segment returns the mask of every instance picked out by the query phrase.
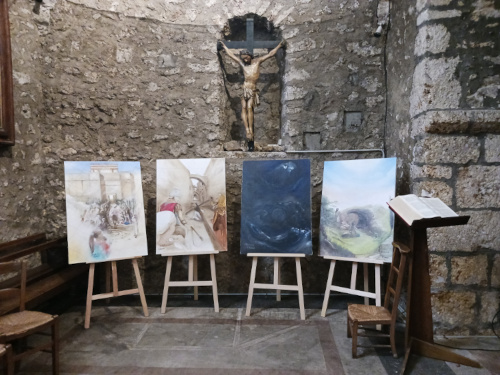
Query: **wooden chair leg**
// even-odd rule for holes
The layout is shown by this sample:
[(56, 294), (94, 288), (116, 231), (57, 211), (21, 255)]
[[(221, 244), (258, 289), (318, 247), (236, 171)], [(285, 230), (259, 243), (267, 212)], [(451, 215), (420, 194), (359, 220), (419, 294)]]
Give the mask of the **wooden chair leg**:
[(52, 361), (53, 375), (58, 375), (59, 373), (59, 318), (57, 317), (54, 322), (51, 329), (52, 331)]
[(9, 345), (7, 345), (6, 348), (6, 359), (4, 363), (5, 363), (6, 369), (6, 374), (9, 375), (14, 375), (15, 364), (14, 361), (14, 356), (12, 351), (12, 347)]
[(347, 321), (347, 337), (350, 338), (352, 337), (351, 325), (352, 323), (350, 318), (348, 314)]
[(391, 324), (390, 329), (390, 342), (393, 355), (394, 358), (398, 358), (398, 355), (396, 347), (395, 336), (395, 324)]
[(352, 358), (357, 358), (357, 350), (358, 322), (353, 320), (352, 325)]

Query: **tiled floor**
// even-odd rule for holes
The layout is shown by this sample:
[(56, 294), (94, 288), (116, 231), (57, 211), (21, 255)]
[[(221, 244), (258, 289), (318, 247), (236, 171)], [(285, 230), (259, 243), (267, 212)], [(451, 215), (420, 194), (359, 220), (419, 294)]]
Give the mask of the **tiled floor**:
[[(213, 312), (211, 295), (203, 295), (198, 302), (181, 296), (170, 298), (166, 314), (160, 314), (158, 298), (148, 297), (149, 317), (145, 317), (138, 301), (124, 300), (112, 300), (110, 306), (104, 303), (94, 304), (90, 329), (83, 329), (84, 306), (72, 307), (61, 315), (61, 373), (66, 374), (208, 374), (304, 374), (308, 375), (337, 374), (399, 374), (404, 352), (402, 348), (399, 359), (394, 359), (389, 349), (359, 348), (359, 359), (351, 359), (351, 341), (346, 336), (346, 299), (338, 298), (328, 311), (326, 319), (320, 316), (320, 301), (306, 296), (306, 306), (316, 307), (306, 310), (306, 320), (301, 321), (295, 296), (284, 296), (280, 303), (267, 296), (255, 296), (251, 316), (245, 317), (245, 298), (241, 296), (220, 296), (220, 313)], [(407, 374), (466, 374), (479, 375), (500, 373), (499, 352), (460, 350), (460, 354), (476, 359), (483, 364), (483, 368), (477, 369), (415, 356), (410, 357)], [(23, 363), (20, 374), (43, 374), (51, 371), (49, 354), (41, 353), (31, 360)], [(497, 337), (472, 340), (447, 340), (451, 346), (478, 345), (488, 350), (500, 349), (500, 341)]]

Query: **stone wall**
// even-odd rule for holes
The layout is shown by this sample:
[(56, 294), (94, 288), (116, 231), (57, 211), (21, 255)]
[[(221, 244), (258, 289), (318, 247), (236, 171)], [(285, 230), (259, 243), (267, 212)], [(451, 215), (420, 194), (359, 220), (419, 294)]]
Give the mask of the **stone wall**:
[[(241, 170), (243, 159), (312, 158), (313, 234), (314, 255), (302, 261), (305, 293), (324, 293), (328, 264), (317, 256), (318, 234), (323, 161), (375, 157), (380, 157), (380, 152), (331, 152), (295, 153), (308, 150), (384, 149), (387, 143), (388, 156), (398, 156), (398, 192), (432, 192), (461, 213), (472, 215), (471, 223), (463, 228), (431, 232), (435, 318), (438, 328), (457, 333), (487, 333), (486, 323), (498, 306), (500, 256), (498, 250), (498, 172), (499, 158), (498, 119), (498, 42), (488, 33), (498, 34), (498, 10), (475, 7), (470, 0), (455, 9), (448, 0), (392, 2), (391, 28), (379, 38), (373, 37), (377, 22), (377, 1), (318, 0), (282, 1), (194, 0), (175, 1), (45, 0), (39, 16), (32, 14), (30, 2), (10, 1), (17, 144), (0, 150), (1, 242), (44, 230), (55, 237), (66, 233), (63, 161), (68, 160), (133, 160), (141, 162), (150, 254), (140, 261), (146, 293), (161, 293), (166, 260), (155, 255), (156, 159), (226, 157), (229, 252), (216, 257), (220, 293), (247, 293), (250, 262), (239, 254)], [(276, 136), (263, 133), (263, 129), (278, 129), (282, 143), (281, 152), (258, 152), (224, 151), (224, 145), (239, 131), (233, 129), (237, 114), (227, 109), (238, 94), (227, 91), (216, 42), (222, 39), (229, 19), (253, 13), (265, 18), (276, 27), (287, 42), (283, 69), (273, 60), (263, 73), (270, 74), (281, 69), (280, 102), (260, 108), (272, 114), (256, 126), (256, 135), (274, 143)], [(294, 264), (285, 262), (282, 268), (283, 282), (294, 282)], [(178, 258), (174, 278), (186, 278), (187, 260)], [(261, 280), (268, 278), (273, 265), (269, 262), (259, 271)], [(338, 271), (339, 282), (349, 282), (349, 269)], [(449, 296), (459, 301), (460, 311), (451, 308)], [(462, 31), (459, 21), (468, 24), (467, 31)]]
[(491, 333), (491, 321), (499, 308), (500, 286), (498, 282), (499, 266), (500, 240), (497, 234), (500, 227), (500, 145), (499, 141), (500, 125), (500, 49), (499, 32), (500, 9), (491, 2), (464, 1), (456, 5), (450, 1), (417, 1), (416, 12), (415, 66), (410, 102), (412, 157), (411, 172), (411, 192), (420, 195), (425, 192), (440, 198), (461, 215), (471, 215), (467, 226), (429, 230), (429, 245), (431, 253), (431, 264), (433, 316), (436, 330), (441, 333), (464, 334)]
[[(278, 128), (283, 142), (281, 150), (368, 148), (382, 149), (385, 104), (382, 50), (383, 40), (372, 37), (376, 22), (376, 3), (340, 2), (332, 4), (328, 1), (314, 0), (295, 3), (258, 1), (243, 4), (239, 1), (215, 1), (188, 0), (180, 2), (148, 1), (45, 0), (38, 15), (32, 14), (30, 2), (11, 2), (13, 63), (15, 74), (15, 97), (18, 131), (35, 139), (30, 147), (25, 147), (21, 136), (16, 146), (3, 151), (1, 161), (10, 182), (0, 187), (2, 195), (12, 197), (4, 203), (2, 242), (38, 231), (46, 231), (51, 236), (65, 235), (66, 227), (63, 161), (68, 160), (133, 160), (141, 162), (147, 221), (150, 255), (141, 261), (147, 293), (161, 293), (166, 260), (154, 255), (156, 191), (156, 159), (176, 158), (226, 157), (229, 252), (218, 257), (219, 291), (246, 293), (248, 279), (250, 263), (239, 255), (239, 222), (242, 161), (249, 158), (287, 158), (310, 157), (313, 161), (313, 221), (315, 228), (319, 227), (319, 206), (321, 194), (322, 164), (324, 160), (380, 156), (380, 152), (295, 154), (284, 151), (276, 153), (263, 152), (255, 153), (223, 151), (237, 114), (228, 114), (227, 106), (231, 99), (227, 92), (220, 60), (226, 57), (217, 52), (217, 40), (222, 40), (228, 20), (252, 13), (262, 16), (278, 28), (287, 45), (281, 80), (284, 84), (269, 117), (256, 124), (257, 136), (265, 129)], [(304, 261), (304, 284), (306, 292), (323, 293), (328, 264), (315, 256)], [(283, 282), (294, 275), (293, 263), (283, 265)], [(319, 136), (305, 148), (304, 131)], [(186, 264), (181, 262), (174, 277), (185, 278)], [(345, 113), (354, 113), (354, 120), (345, 128)], [(23, 225), (26, 217), (39, 224), (31, 226)], [(21, 179), (31, 182), (20, 187), (13, 182)], [(272, 61), (268, 69), (272, 72), (277, 63)], [(265, 141), (276, 143), (275, 135)], [(269, 277), (265, 267), (260, 276)]]

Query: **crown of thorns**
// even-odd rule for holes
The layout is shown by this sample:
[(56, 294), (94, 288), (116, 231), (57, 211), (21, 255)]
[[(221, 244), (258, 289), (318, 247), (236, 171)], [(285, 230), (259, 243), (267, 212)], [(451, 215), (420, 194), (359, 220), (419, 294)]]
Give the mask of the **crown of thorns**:
[(251, 51), (246, 50), (242, 50), (241, 52), (240, 50), (240, 56), (245, 55), (247, 55), (251, 57), (252, 58), (254, 57), (253, 53), (249, 52)]

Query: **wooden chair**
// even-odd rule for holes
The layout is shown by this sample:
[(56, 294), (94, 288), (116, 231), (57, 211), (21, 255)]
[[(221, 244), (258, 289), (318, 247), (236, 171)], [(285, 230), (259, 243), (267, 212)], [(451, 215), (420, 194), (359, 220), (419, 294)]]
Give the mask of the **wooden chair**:
[(10, 345), (6, 345), (0, 344), (0, 358), (5, 356), (4, 367), (5, 371), (3, 372), (8, 375), (14, 375), (14, 369), (12, 357), (12, 349)]
[[(20, 287), (16, 288), (12, 288), (0, 289), (0, 302), (16, 300), (19, 304), (19, 312), (10, 313), (0, 317), (0, 344), (12, 344), (13, 348), (13, 353), (8, 362), (10, 367), (14, 368), (14, 363), (29, 355), (42, 350), (51, 350), (52, 354), (52, 367), (54, 375), (59, 374), (59, 322), (57, 314), (55, 316), (45, 313), (25, 310), (26, 280), (27, 265), (25, 261), (19, 262), (8, 262), (0, 263), (0, 274), (7, 274), (16, 273), (20, 279)], [(51, 329), (51, 339), (43, 342), (31, 348), (25, 348), (24, 342), (29, 336), (39, 333), (44, 334), (47, 329)]]
[[(410, 251), (408, 247), (393, 241), (393, 256), (383, 306), (379, 306), (356, 304), (352, 304), (348, 306), (347, 336), (352, 338), (352, 357), (357, 358), (357, 340), (358, 336), (381, 336), (390, 337), (390, 345), (372, 345), (378, 347), (391, 347), (394, 358), (398, 357), (395, 342), (395, 330), (399, 299), (406, 270)], [(358, 334), (358, 327), (369, 325), (380, 325), (389, 325), (389, 334), (385, 334), (381, 333), (368, 335), (364, 334)]]

